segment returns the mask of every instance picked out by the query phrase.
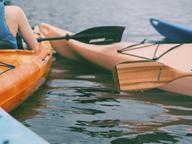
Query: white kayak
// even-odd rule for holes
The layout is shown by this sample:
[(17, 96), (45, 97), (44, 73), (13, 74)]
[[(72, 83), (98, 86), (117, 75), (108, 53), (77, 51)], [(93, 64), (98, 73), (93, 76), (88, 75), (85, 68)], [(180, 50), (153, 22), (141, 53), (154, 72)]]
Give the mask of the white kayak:
[[(171, 92), (186, 95), (192, 96), (192, 76), (191, 72), (192, 68), (192, 44), (160, 44), (142, 43), (138, 44), (125, 42), (121, 42), (113, 44), (105, 45), (96, 45), (83, 43), (76, 40), (71, 39), (69, 40), (59, 40), (51, 41), (52, 46), (58, 53), (67, 58), (75, 60), (87, 60), (103, 68), (114, 72), (117, 86), (121, 90), (143, 90), (153, 88), (157, 88)], [(74, 34), (70, 32), (53, 26), (48, 24), (41, 24), (40, 27), (41, 31), (46, 37), (53, 36), (63, 36), (67, 34), (69, 35)], [(124, 69), (121, 69), (121, 65), (127, 63), (127, 66), (123, 65)], [(120, 74), (116, 71), (120, 68)], [(126, 86), (130, 84), (131, 88)], [(127, 74), (131, 74), (132, 78)], [(131, 85), (129, 81), (132, 81)], [(125, 79), (128, 78), (128, 80)]]

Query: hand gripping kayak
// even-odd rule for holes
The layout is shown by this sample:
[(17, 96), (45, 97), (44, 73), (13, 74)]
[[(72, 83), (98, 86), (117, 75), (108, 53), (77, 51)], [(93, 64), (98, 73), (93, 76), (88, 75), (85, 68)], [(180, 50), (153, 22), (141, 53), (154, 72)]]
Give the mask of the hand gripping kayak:
[(37, 38), (38, 42), (44, 41), (57, 40), (67, 40), (72, 39), (80, 41), (85, 43), (92, 44), (111, 44), (113, 43), (120, 42), (122, 38), (122, 35), (124, 31), (125, 27), (119, 26), (103, 26), (99, 27), (96, 27), (88, 29), (73, 35), (68, 35), (56, 37), (47, 37), (43, 38), (41, 37)]
[(115, 83), (118, 90), (119, 91), (134, 91), (150, 89), (159, 87), (169, 83), (175, 80), (180, 78), (192, 76), (192, 72), (182, 72), (161, 63), (154, 61), (134, 61), (130, 62), (124, 62), (117, 65), (116, 66), (114, 72), (113, 71)]

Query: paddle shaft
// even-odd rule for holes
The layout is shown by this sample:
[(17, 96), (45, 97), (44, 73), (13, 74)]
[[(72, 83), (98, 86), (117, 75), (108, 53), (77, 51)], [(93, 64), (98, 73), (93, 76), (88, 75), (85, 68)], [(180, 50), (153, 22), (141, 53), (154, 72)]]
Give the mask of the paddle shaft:
[(53, 37), (47, 37), (43, 38), (41, 37), (37, 38), (37, 41), (40, 42), (44, 41), (57, 40), (67, 40), (71, 39), (72, 36), (66, 35), (67, 36)]
[[(89, 38), (91, 36), (89, 35), (67, 35), (63, 36), (55, 37), (53, 35), (53, 37), (37, 38), (38, 43), (39, 42), (43, 41), (58, 40), (63, 40), (76, 39), (77, 40), (81, 38), (81, 39), (85, 38)], [(103, 39), (106, 35), (107, 34), (92, 34), (91, 37), (93, 38), (97, 38), (98, 36), (102, 37), (103, 35)]]

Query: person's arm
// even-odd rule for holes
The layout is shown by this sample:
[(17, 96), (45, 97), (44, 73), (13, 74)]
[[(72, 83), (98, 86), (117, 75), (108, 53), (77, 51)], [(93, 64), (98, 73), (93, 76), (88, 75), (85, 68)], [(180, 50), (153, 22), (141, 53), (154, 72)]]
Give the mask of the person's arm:
[(38, 43), (33, 34), (33, 32), (31, 28), (27, 18), (25, 14), (22, 9), (18, 7), (18, 26), (19, 30), (21, 33), (25, 41), (26, 41), (30, 48), (34, 49), (32, 50), (37, 50), (38, 48)]

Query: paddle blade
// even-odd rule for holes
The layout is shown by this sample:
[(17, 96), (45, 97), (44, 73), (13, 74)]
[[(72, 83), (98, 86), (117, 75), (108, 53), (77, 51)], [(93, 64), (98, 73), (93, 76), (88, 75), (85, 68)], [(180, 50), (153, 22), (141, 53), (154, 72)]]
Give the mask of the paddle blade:
[(125, 27), (119, 26), (104, 26), (100, 27), (96, 27), (88, 29), (84, 31), (80, 32), (76, 34), (71, 37), (72, 38), (79, 41), (90, 44), (110, 44), (118, 42), (120, 42), (122, 38), (122, 35), (124, 31)]
[(174, 80), (178, 78), (183, 76), (182, 74), (177, 72), (176, 70), (158, 62), (152, 61), (136, 61), (132, 62), (128, 62), (122, 63), (117, 65), (114, 72), (114, 77), (116, 86), (119, 91), (135, 91), (144, 90), (148, 89), (157, 88)]

